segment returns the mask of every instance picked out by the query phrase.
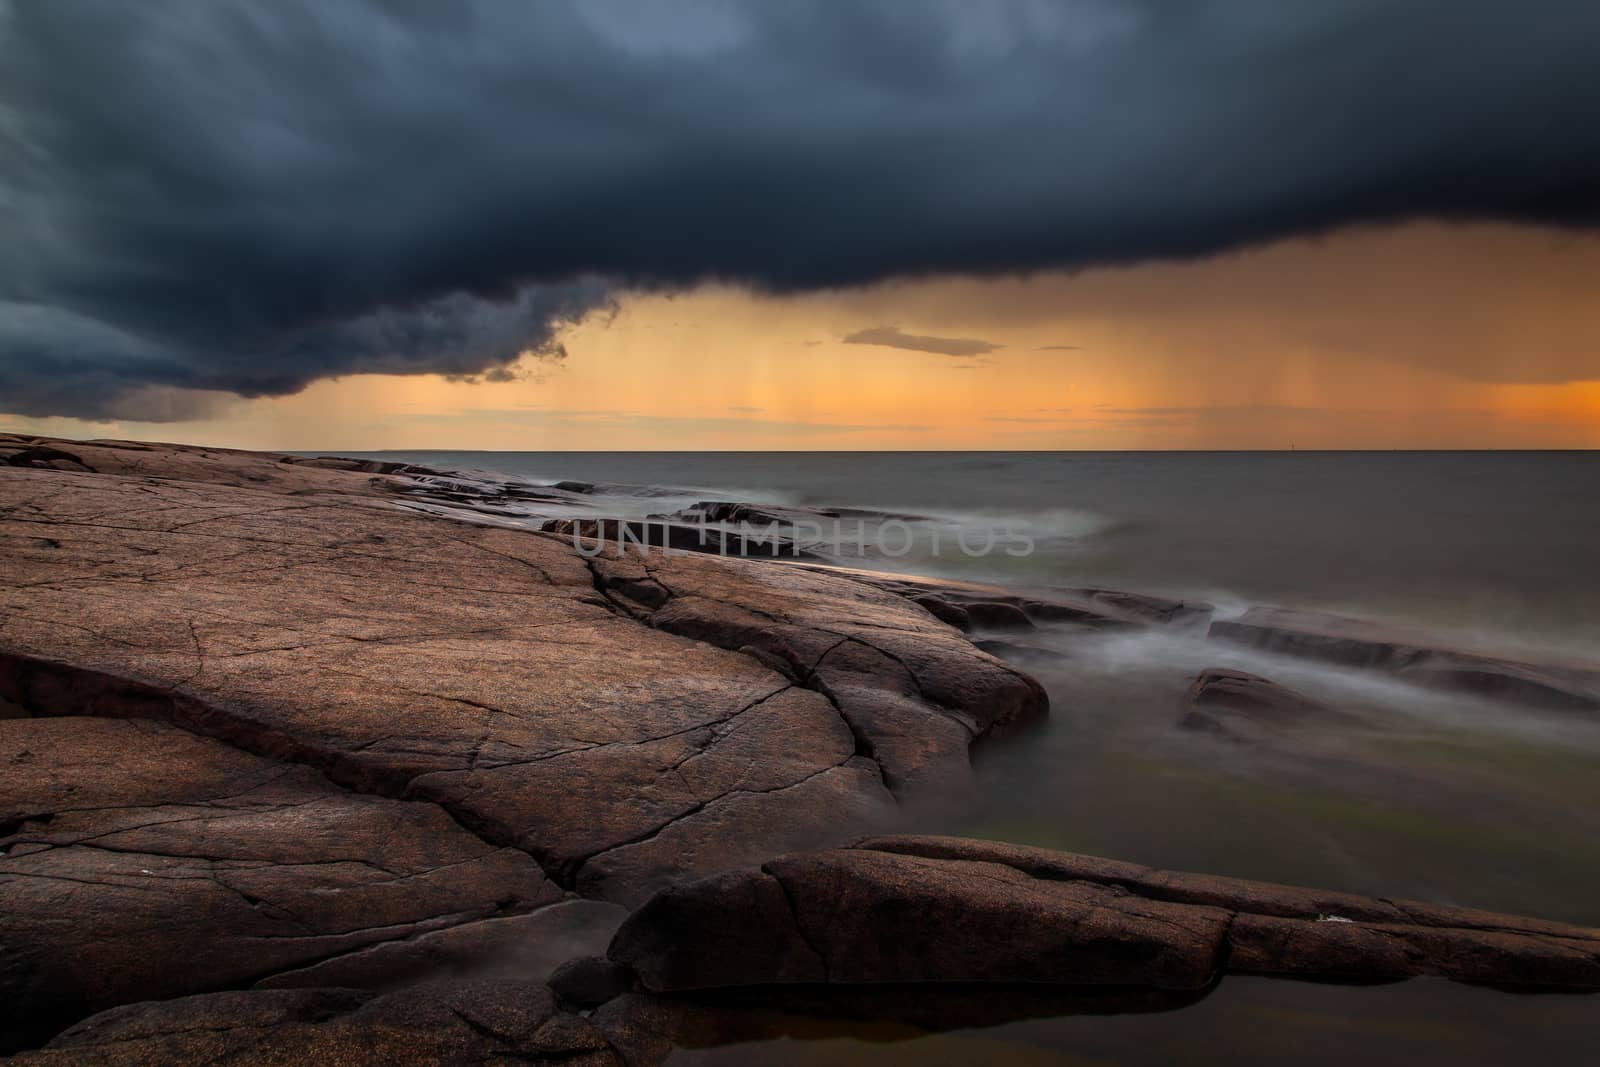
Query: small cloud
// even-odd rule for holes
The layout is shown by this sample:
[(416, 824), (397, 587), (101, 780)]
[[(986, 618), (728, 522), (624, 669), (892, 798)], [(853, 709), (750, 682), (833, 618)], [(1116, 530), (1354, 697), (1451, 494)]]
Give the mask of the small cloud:
[(979, 356), (1001, 349), (1002, 345), (975, 338), (950, 338), (927, 335), (907, 334), (895, 326), (882, 326), (864, 329), (848, 335), (842, 339), (845, 344), (875, 345), (961, 357)]
[(989, 422), (1030, 424), (1053, 424), (1066, 421), (1059, 417), (1034, 417), (1012, 416), (985, 416), (984, 421)]
[(823, 343), (821, 340), (806, 340), (801, 342), (803, 346), (810, 347), (819, 345)]
[(765, 409), (755, 406), (739, 405), (729, 406), (727, 410), (731, 412), (754, 414), (762, 413)]
[(1034, 350), (1039, 351), (1075, 351), (1082, 350), (1083, 346), (1068, 344), (1056, 344), (1050, 345), (1039, 346)]

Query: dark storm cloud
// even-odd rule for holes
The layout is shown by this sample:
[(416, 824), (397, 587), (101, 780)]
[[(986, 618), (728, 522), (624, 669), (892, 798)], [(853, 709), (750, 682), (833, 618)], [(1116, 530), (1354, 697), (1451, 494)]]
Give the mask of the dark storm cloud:
[(842, 344), (876, 345), (953, 356), (979, 356), (1004, 347), (981, 339), (967, 338), (954, 338), (909, 334), (894, 326), (882, 326), (859, 330), (842, 338)]
[(221, 390), (250, 396), (290, 392), (319, 377), (359, 372), (484, 374), (550, 342), (554, 324), (605, 304), (607, 283), (669, 288), (714, 278), (785, 290), (948, 271), (984, 273), (1184, 256), (1347, 222), (1424, 215), (1595, 223), (1600, 167), (1600, 7), (1561, 0), (1350, 0), (1322, 2), (1110, 0), (733, 2), (424, 0), (0, 0), (0, 409), (27, 413), (116, 414), (139, 388)]

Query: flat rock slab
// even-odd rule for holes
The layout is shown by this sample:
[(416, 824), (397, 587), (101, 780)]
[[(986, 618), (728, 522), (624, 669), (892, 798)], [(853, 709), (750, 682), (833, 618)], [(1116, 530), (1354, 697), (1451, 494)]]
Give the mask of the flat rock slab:
[(454, 1064), (484, 1063), (559, 1064), (575, 1067), (621, 1067), (622, 1061), (597, 1028), (579, 1015), (562, 1010), (546, 986), (526, 981), (481, 980), (433, 983), (383, 995), (340, 989), (225, 992), (120, 1007), (90, 1018), (56, 1037), (46, 1048), (19, 1055), (9, 1062), (30, 1067), (85, 1067), (137, 1064), (248, 1064), (252, 1067), (296, 1067), (313, 1064), (373, 1067), (403, 1063)]
[(492, 846), (463, 829), (436, 805), (355, 794), (336, 786), (311, 768), (272, 761), (159, 722), (64, 717), (0, 721), (0, 1020), (1, 1048), (49, 1033), (93, 1011), (125, 1002), (263, 982), (307, 968), (324, 970), (385, 945), (396, 949), (495, 916), (531, 911), (522, 921), (535, 920), (563, 897), (525, 852)]
[(633, 969), (644, 990), (662, 992), (789, 984), (1038, 983), (1072, 986), (1199, 990), (1228, 973), (1343, 981), (1381, 981), (1428, 975), (1505, 985), (1582, 990), (1600, 989), (1600, 931), (1553, 922), (1209, 876), (1163, 871), (1092, 857), (958, 838), (891, 837), (867, 840), (851, 848), (788, 857), (663, 891), (628, 918), (611, 944), (610, 958)]
[(1435, 645), (1427, 635), (1369, 621), (1330, 614), (1261, 606), (1250, 608), (1237, 618), (1212, 622), (1208, 635), (1257, 648), (1348, 666), (1380, 669), (1423, 686), (1542, 708), (1579, 711), (1600, 711), (1600, 668), (1557, 664), (1539, 664), (1489, 656)]
[(1040, 687), (903, 598), (839, 577), (754, 561), (665, 558), (655, 562), (587, 560), (561, 537), (463, 524), (399, 509), (395, 474), (340, 470), (267, 455), (108, 444), (74, 452), (95, 472), (0, 466), (0, 699), (29, 714), (158, 718), (264, 756), (307, 764), (354, 791), (436, 802), (484, 840), (526, 851), (561, 885), (604, 899), (633, 903), (669, 880), (749, 863), (781, 850), (832, 842), (892, 822), (903, 792), (921, 780), (963, 776), (971, 742), (996, 728), (1044, 713)]

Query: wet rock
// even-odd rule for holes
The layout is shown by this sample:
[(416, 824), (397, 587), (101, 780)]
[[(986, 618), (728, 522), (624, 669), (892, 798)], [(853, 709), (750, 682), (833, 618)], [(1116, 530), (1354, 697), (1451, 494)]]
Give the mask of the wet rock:
[(1024, 610), (1016, 605), (993, 601), (971, 601), (963, 606), (974, 628), (1000, 630), (1018, 630), (1033, 629), (1033, 624)]
[(562, 897), (526, 854), (480, 841), (436, 806), (351, 794), (308, 767), (277, 763), (158, 722), (62, 717), (0, 722), (0, 1009), (0, 1030), (16, 1038), (41, 1037), (88, 1013), (123, 1002), (252, 984), (286, 971), (494, 915), (534, 911)]
[(1259, 740), (1274, 733), (1300, 725), (1308, 718), (1325, 722), (1346, 717), (1294, 690), (1253, 674), (1225, 668), (1208, 668), (1201, 671), (1184, 696), (1184, 714), (1179, 724), (1185, 728), (1211, 731), (1239, 740)]
[[(776, 524), (786, 521), (774, 510), (745, 503), (729, 502), (703, 501), (677, 513), (677, 517), (713, 523), (736, 523), (743, 522), (755, 525), (767, 525)], [(816, 513), (807, 513), (808, 517)]]
[(1146, 868), (1110, 860), (967, 839), (897, 837), (868, 840), (848, 849), (788, 857), (663, 891), (629, 917), (612, 943), (609, 956), (633, 969), (644, 989), (655, 992), (794, 984), (851, 985), (885, 983), (1016, 983), (1201, 990), (1223, 972), (1341, 981), (1374, 981), (1426, 975), (1540, 988), (1600, 989), (1600, 931), (1505, 915)]
[(547, 987), (527, 981), (480, 980), (434, 983), (383, 995), (336, 989), (225, 992), (131, 1005), (102, 1013), (57, 1036), (46, 1048), (16, 1057), (12, 1063), (34, 1067), (148, 1064), (239, 1063), (262, 1065), (338, 1064), (361, 1067), (408, 1063), (498, 1063), (559, 1064), (575, 1067), (621, 1067), (621, 1061), (597, 1028), (581, 1016), (562, 1010)]
[(911, 601), (924, 608), (936, 618), (963, 631), (971, 629), (972, 619), (968, 610), (936, 596), (930, 595), (912, 596)]
[(1026, 629), (1034, 622), (1062, 623), (1095, 629), (1117, 629), (1167, 623), (1187, 624), (1205, 619), (1211, 610), (1210, 605), (1100, 589), (1062, 589), (1052, 596), (1026, 595), (992, 585), (829, 567), (829, 571), (846, 575), (917, 601), (931, 597), (969, 614), (969, 624), (980, 625), (973, 610), (997, 620), (986, 628)]
[(582, 1009), (593, 1008), (627, 992), (632, 987), (633, 977), (631, 970), (603, 956), (585, 956), (569, 960), (556, 968), (549, 979), (549, 985), (560, 1000), (569, 1005)]
[(1600, 669), (1553, 664), (1543, 665), (1487, 656), (1433, 645), (1425, 635), (1354, 618), (1270, 607), (1252, 607), (1237, 619), (1213, 621), (1209, 635), (1258, 648), (1342, 665), (1387, 671), (1420, 685), (1554, 710), (1600, 711)]
[(1112, 610), (1130, 619), (1163, 625), (1188, 626), (1202, 626), (1212, 615), (1215, 606), (1203, 601), (1190, 601), (1095, 587), (1072, 587), (1061, 590), (1067, 594), (1084, 600), (1094, 605)]

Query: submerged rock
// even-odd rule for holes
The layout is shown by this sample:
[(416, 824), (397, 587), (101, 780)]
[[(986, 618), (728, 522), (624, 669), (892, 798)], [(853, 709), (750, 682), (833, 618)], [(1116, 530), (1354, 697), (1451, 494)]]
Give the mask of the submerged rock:
[(550, 987), (564, 1003), (579, 1008), (591, 1008), (609, 1001), (627, 991), (631, 987), (633, 976), (631, 970), (605, 956), (584, 956), (569, 960), (556, 968), (549, 979)]
[(777, 858), (757, 867), (663, 890), (621, 926), (608, 954), (634, 971), (643, 989), (658, 992), (796, 984), (843, 986), (884, 983), (1022, 983), (1199, 990), (1226, 973), (1347, 981), (1383, 981), (1423, 975), (1542, 988), (1600, 990), (1600, 930), (1464, 909), (1370, 898), (1228, 878), (1165, 871), (1081, 855), (958, 838), (894, 837), (867, 840), (851, 848)]
[(1212, 622), (1209, 635), (1262, 649), (1348, 666), (1384, 670), (1421, 685), (1555, 710), (1600, 710), (1600, 669), (1521, 662), (1432, 645), (1425, 635), (1401, 631), (1378, 623), (1336, 615), (1260, 606), (1248, 609), (1240, 618)]
[(1061, 592), (1116, 611), (1130, 617), (1153, 623), (1183, 627), (1203, 625), (1212, 615), (1214, 608), (1209, 602), (1185, 600), (1095, 587), (1065, 587)]
[(1227, 668), (1208, 668), (1201, 671), (1184, 696), (1184, 713), (1179, 725), (1189, 729), (1213, 731), (1238, 740), (1258, 740), (1273, 733), (1297, 726), (1307, 719), (1341, 719), (1345, 716), (1298, 692), (1256, 675)]

